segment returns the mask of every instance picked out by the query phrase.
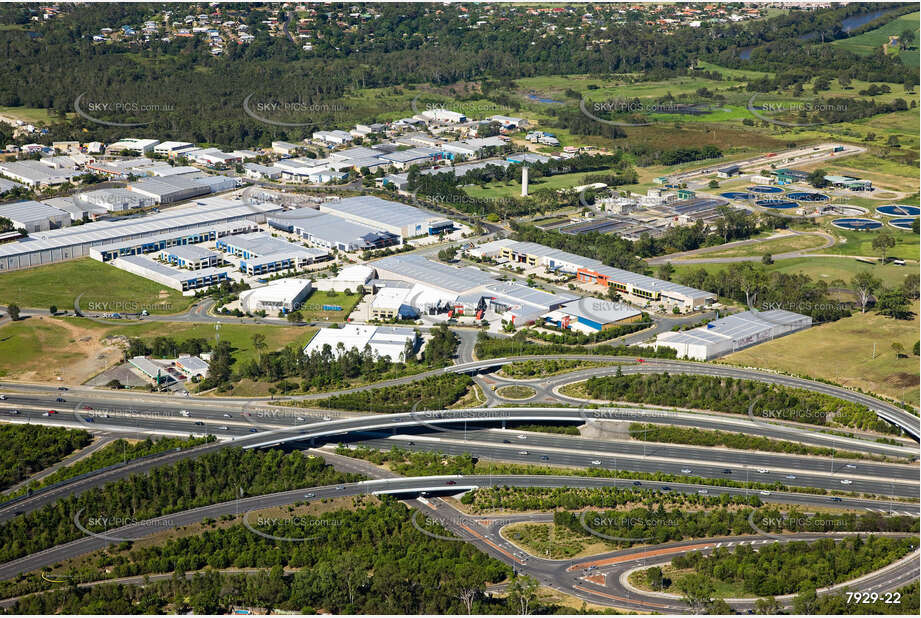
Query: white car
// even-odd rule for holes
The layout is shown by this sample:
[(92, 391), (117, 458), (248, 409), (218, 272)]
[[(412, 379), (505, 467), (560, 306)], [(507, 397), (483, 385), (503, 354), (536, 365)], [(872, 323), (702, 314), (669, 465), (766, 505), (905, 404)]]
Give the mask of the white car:
[(795, 480), (797, 477), (795, 475), (791, 474), (785, 476), (786, 479)]
[(705, 489), (701, 489), (696, 492), (699, 494), (708, 494), (708, 490)]
[(225, 418), (231, 418), (232, 416), (232, 415), (228, 413), (224, 413), (223, 416)]
[(844, 479), (839, 482), (844, 485), (848, 485), (852, 484), (852, 481), (847, 479)]
[(767, 469), (761, 468), (756, 471), (760, 474), (765, 474), (769, 472)]
[(226, 426), (221, 426), (217, 428), (220, 430), (228, 430), (228, 427)]
[(684, 474), (689, 474), (693, 471), (691, 469), (685, 468), (683, 469), (681, 469), (681, 473)]
[(603, 463), (599, 460), (592, 460), (591, 463), (593, 465), (599, 466)]
[(771, 492), (767, 490), (763, 490), (759, 493), (762, 495), (767, 496), (771, 494)]
[(522, 455), (527, 455), (530, 453), (526, 450), (521, 450), (523, 451), (519, 451), (519, 454)]
[(325, 421), (330, 421), (332, 420), (330, 416), (324, 416), (323, 419)]
[(520, 434), (516, 437), (520, 440), (524, 440), (528, 437), (527, 436), (523, 434)]
[(0, 394), (0, 400), (6, 400), (7, 398), (7, 396), (3, 394)]
[(305, 420), (304, 417), (296, 417), (296, 420), (299, 421), (303, 422)]
[(856, 465), (852, 464), (846, 464), (845, 467), (851, 469), (856, 469)]

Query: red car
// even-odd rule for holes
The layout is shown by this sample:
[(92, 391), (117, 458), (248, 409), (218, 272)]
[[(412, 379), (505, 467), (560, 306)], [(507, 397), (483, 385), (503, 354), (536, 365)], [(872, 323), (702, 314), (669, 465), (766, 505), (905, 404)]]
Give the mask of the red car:
[(455, 485), (457, 484), (456, 481), (452, 480), (450, 480), (445, 484), (450, 485)]
[(54, 410), (48, 410), (48, 414), (50, 415), (51, 414), (56, 414), (58, 413)]

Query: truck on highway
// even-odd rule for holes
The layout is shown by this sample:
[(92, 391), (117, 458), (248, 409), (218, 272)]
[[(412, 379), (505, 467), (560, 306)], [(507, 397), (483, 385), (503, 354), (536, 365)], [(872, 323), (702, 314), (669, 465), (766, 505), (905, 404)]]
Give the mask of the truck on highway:
[(180, 410), (179, 414), (184, 417), (190, 417), (191, 415), (189, 411), (187, 410)]

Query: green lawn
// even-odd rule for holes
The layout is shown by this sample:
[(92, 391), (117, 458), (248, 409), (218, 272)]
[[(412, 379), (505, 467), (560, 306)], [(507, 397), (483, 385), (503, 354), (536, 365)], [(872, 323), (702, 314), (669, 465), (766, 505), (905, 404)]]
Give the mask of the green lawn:
[(178, 291), (141, 277), (89, 258), (75, 260), (29, 269), (0, 274), (0, 305), (14, 303), (23, 308), (27, 307), (45, 309), (54, 304), (61, 310), (72, 310), (76, 297), (81, 296), (81, 308), (88, 311), (129, 313), (147, 309), (149, 313), (178, 313), (184, 311), (195, 299), (191, 297), (185, 297)]
[(760, 367), (831, 380), (844, 385), (887, 395), (917, 406), (919, 397), (918, 359), (909, 355), (899, 359), (891, 348), (892, 342), (899, 342), (909, 353), (919, 337), (919, 305), (916, 301), (911, 308), (915, 314), (912, 320), (896, 320), (870, 312), (813, 327), (724, 357), (721, 362), (751, 367)]
[[(329, 320), (333, 322), (344, 321), (360, 300), (361, 296), (356, 293), (349, 295), (344, 293), (330, 292), (315, 290), (307, 299), (302, 302), (301, 312), (305, 321)], [(329, 311), (323, 310), (323, 306), (341, 306), (343, 311)]]
[[(44, 123), (48, 124), (60, 121), (56, 115), (52, 115), (48, 109), (40, 108), (0, 106), (0, 116), (7, 116), (28, 123)], [(67, 117), (73, 117), (75, 114), (68, 114)]]
[[(871, 265), (858, 262), (852, 258), (836, 257), (818, 257), (810, 258), (805, 257), (780, 260), (766, 267), (768, 272), (801, 273), (808, 275), (815, 280), (822, 280), (830, 283), (839, 279), (849, 283), (856, 274), (860, 271), (868, 269), (887, 286), (894, 286), (902, 283), (906, 275), (912, 272), (911, 266), (902, 267), (891, 264), (885, 265)], [(727, 268), (727, 264), (686, 264), (676, 261), (672, 263), (676, 270), (675, 281), (680, 273), (702, 268), (710, 272), (718, 271)], [(918, 272), (916, 267), (913, 272)]]
[[(869, 55), (881, 48), (883, 44), (888, 42), (890, 34), (897, 36), (906, 30), (911, 30), (918, 34), (920, 12), (914, 12), (899, 17), (878, 28), (853, 37), (832, 42), (831, 44), (861, 55)], [(912, 49), (897, 52), (904, 65), (919, 67), (919, 52), (916, 39)]]
[(304, 327), (258, 324), (221, 324), (218, 331), (213, 324), (162, 323), (149, 322), (138, 324), (112, 327), (108, 329), (107, 336), (118, 336), (133, 337), (149, 340), (159, 336), (165, 336), (178, 340), (203, 338), (214, 344), (216, 333), (222, 341), (227, 341), (233, 348), (232, 355), (238, 364), (257, 359), (258, 353), (253, 346), (252, 337), (257, 332), (265, 337), (266, 351), (274, 351), (282, 348), (291, 343), (306, 344), (317, 329), (310, 327)]
[(797, 235), (767, 240), (760, 242), (741, 245), (690, 257), (736, 257), (759, 256), (766, 253), (777, 254), (798, 250), (804, 250), (822, 246), (824, 238), (814, 235)]
[(840, 239), (833, 247), (822, 249), (821, 253), (855, 256), (880, 257), (880, 252), (872, 247), (873, 239), (879, 235), (883, 230), (887, 230), (896, 241), (896, 245), (888, 252), (888, 256), (919, 261), (919, 236), (911, 232), (897, 229), (886, 225), (878, 231), (869, 231), (863, 232), (836, 228), (830, 225), (824, 226), (827, 231)]

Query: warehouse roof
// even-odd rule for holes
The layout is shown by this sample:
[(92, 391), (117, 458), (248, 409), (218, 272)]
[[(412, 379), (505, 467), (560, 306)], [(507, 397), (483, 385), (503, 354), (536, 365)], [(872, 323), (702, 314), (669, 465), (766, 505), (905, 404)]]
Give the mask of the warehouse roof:
[(380, 275), (380, 271), (386, 271), (390, 273), (397, 274), (425, 284), (458, 293), (466, 292), (474, 288), (495, 283), (495, 279), (489, 274), (474, 267), (457, 268), (434, 262), (414, 253), (387, 257), (368, 264), (378, 270), (380, 278), (388, 278)]
[(145, 256), (134, 255), (118, 257), (116, 261), (126, 262), (148, 271), (174, 280), (178, 282), (189, 280), (194, 280), (212, 275), (224, 273), (228, 273), (230, 269), (224, 268), (204, 268), (196, 270), (189, 270), (168, 266)]
[(24, 223), (36, 221), (40, 221), (55, 217), (59, 217), (65, 213), (57, 208), (32, 200), (14, 202), (0, 205), (0, 217), (5, 217), (15, 222)]
[(333, 243), (359, 244), (363, 246), (369, 241), (388, 233), (373, 227), (350, 221), (334, 215), (318, 213), (311, 210), (313, 214), (309, 214), (293, 219), (287, 216), (279, 222), (283, 225), (291, 225), (301, 233), (308, 234), (322, 240)]
[(386, 200), (373, 196), (359, 196), (326, 202), (321, 205), (321, 210), (328, 210), (345, 217), (353, 216), (384, 224), (402, 227), (431, 221), (440, 217), (415, 207), (397, 202)]
[(213, 251), (196, 245), (178, 245), (166, 248), (163, 251), (170, 255), (172, 255), (182, 259), (191, 260), (196, 260), (210, 257), (216, 255)]
[(568, 294), (554, 294), (513, 282), (498, 282), (485, 287), (486, 291), (501, 298), (510, 299), (517, 302), (546, 310), (553, 306), (575, 300), (579, 297)]
[(240, 201), (215, 197), (202, 200), (193, 206), (169, 209), (162, 212), (142, 217), (121, 220), (92, 222), (81, 226), (34, 233), (27, 238), (17, 242), (0, 245), (0, 257), (56, 248), (86, 244), (102, 245), (107, 244), (112, 245), (129, 238), (146, 238), (181, 228), (186, 229), (221, 226), (224, 221), (249, 218), (259, 214), (281, 211), (281, 206), (269, 204), (244, 204)]
[(559, 311), (577, 318), (583, 318), (601, 324), (609, 324), (640, 315), (640, 311), (625, 303), (586, 297), (567, 303), (559, 308)]

